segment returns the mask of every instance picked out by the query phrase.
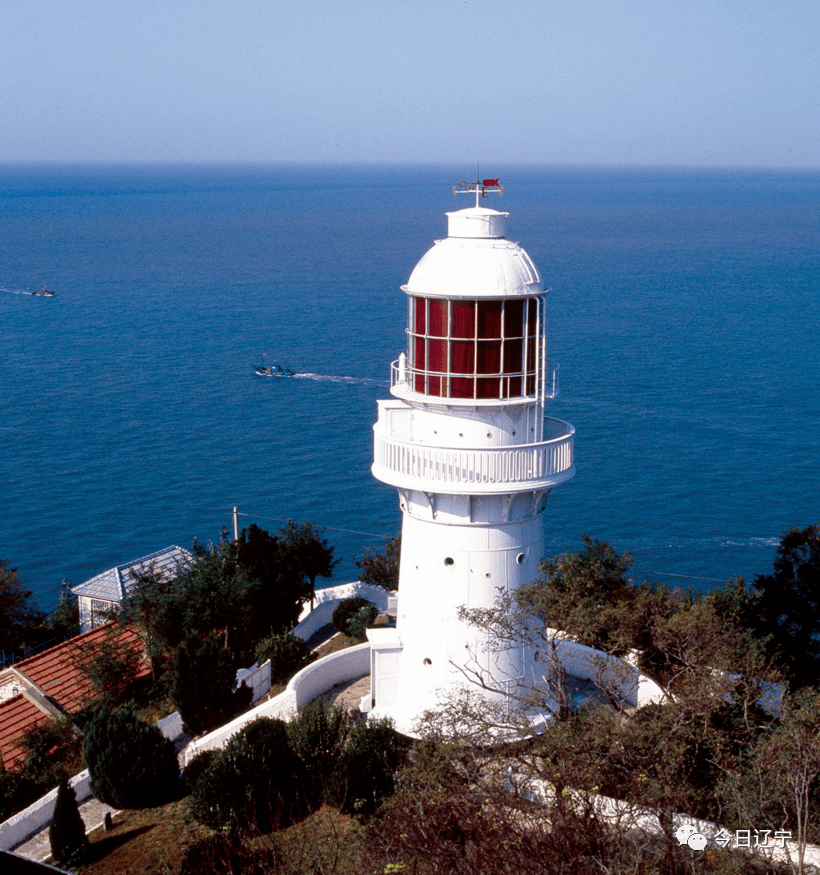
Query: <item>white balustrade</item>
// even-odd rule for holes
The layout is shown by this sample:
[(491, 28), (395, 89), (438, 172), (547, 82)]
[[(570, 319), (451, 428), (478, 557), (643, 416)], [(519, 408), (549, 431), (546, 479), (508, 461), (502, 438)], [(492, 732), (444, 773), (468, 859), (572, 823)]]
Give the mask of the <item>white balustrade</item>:
[(407, 442), (382, 433), (375, 429), (374, 474), (383, 481), (394, 485), (422, 489), (431, 488), (465, 492), (488, 493), (504, 491), (498, 487), (509, 487), (513, 492), (553, 485), (569, 479), (573, 473), (574, 427), (560, 420), (547, 420), (549, 432), (556, 435), (550, 440), (526, 445), (477, 449), (446, 448)]

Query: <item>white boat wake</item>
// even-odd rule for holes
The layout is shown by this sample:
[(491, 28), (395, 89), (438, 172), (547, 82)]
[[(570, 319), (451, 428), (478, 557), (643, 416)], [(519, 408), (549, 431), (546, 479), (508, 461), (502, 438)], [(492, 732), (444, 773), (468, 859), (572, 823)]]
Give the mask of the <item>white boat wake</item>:
[(295, 373), (292, 377), (328, 382), (367, 385), (373, 385), (382, 386), (389, 385), (388, 381), (378, 380), (370, 378), (360, 378), (348, 376), (344, 376), (326, 375), (310, 373)]
[(0, 292), (4, 292), (13, 294), (24, 295), (32, 295), (32, 292), (26, 290), (12, 289), (8, 289), (4, 287), (0, 287)]

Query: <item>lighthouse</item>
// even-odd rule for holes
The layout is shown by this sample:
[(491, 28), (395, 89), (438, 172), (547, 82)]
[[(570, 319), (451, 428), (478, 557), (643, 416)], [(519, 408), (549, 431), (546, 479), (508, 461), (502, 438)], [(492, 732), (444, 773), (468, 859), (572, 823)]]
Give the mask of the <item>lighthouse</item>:
[[(459, 619), (459, 608), (492, 607), (500, 592), (509, 593), (535, 578), (543, 549), (544, 512), (550, 489), (574, 477), (572, 424), (545, 416), (545, 402), (557, 396), (557, 371), (547, 356), (545, 290), (537, 268), (525, 250), (505, 237), (508, 214), (481, 205), (490, 195), (503, 193), (497, 179), (460, 183), (453, 191), (474, 198), (474, 205), (447, 214), (448, 233), (421, 258), (403, 289), (407, 299), (407, 347), (391, 365), (391, 399), (378, 401), (378, 419), (374, 427), (373, 476), (397, 490), (403, 519), (396, 628), (368, 630), (371, 647), (371, 692), (368, 704), (371, 715), (392, 718), (399, 730), (415, 735), (421, 715), (460, 690), (472, 687), (491, 699), (501, 700), (526, 679), (539, 676), (525, 647), (497, 653), (476, 629)], [(471, 684), (477, 670), (489, 684)]]

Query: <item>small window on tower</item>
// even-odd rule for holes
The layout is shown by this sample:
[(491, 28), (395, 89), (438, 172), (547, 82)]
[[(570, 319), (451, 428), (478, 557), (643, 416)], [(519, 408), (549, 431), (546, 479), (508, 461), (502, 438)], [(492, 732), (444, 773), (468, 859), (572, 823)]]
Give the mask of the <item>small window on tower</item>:
[(454, 559), (450, 557), (446, 557), (444, 561), (445, 566), (449, 567), (454, 565)]

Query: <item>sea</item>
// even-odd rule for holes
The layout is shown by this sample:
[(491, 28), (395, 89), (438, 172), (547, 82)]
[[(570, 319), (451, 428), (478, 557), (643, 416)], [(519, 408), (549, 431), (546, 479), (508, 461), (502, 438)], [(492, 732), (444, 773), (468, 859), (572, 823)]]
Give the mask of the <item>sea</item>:
[[(355, 580), (357, 559), (401, 530), (397, 495), (370, 475), (376, 399), (388, 397), (389, 364), (405, 346), (406, 305), (400, 287), (433, 241), (446, 235), (445, 212), (472, 204), (451, 189), (474, 174), (467, 165), (16, 165), (0, 166), (0, 551), (45, 610), (54, 606), (62, 579), (73, 584), (167, 546), (218, 541), (237, 506), (241, 527), (254, 523), (274, 532), (289, 519), (319, 524), (341, 560), (334, 581)], [(576, 425), (576, 478), (552, 491), (544, 517), (547, 556), (581, 548), (583, 533), (634, 554), (634, 578), (708, 590), (740, 574), (749, 581), (770, 570), (781, 535), (820, 520), (820, 170), (493, 165), (482, 174), (500, 178), (504, 195), (483, 203), (509, 212), (508, 236), (529, 251), (551, 292), (547, 299), (549, 357), (560, 364), (561, 395), (547, 412)], [(259, 377), (254, 368), (275, 361), (297, 372), (292, 379)], [(44, 286), (57, 292), (52, 298), (24, 294)]]

